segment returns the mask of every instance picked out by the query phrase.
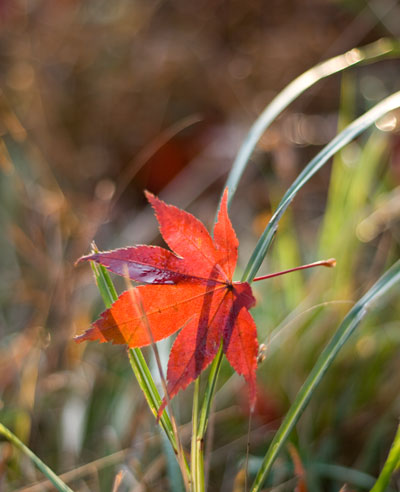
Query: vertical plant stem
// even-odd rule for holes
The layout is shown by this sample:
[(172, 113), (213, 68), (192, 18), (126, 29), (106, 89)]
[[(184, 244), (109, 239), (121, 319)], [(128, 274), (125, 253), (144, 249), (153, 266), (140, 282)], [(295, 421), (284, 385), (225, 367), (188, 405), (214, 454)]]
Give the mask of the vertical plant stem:
[(244, 488), (245, 492), (248, 492), (248, 477), (249, 465), (250, 445), (250, 438), (251, 434), (252, 418), (255, 410), (251, 410), (248, 421), (247, 443), (246, 446), (246, 457), (244, 470), (245, 472), (245, 481)]
[(399, 425), (393, 442), (388, 456), (383, 468), (375, 484), (370, 492), (384, 492), (389, 485), (390, 479), (392, 475), (396, 470), (400, 469), (400, 425)]
[(47, 478), (54, 486), (58, 491), (63, 492), (74, 492), (37, 456), (14, 434), (6, 427), (0, 423), (0, 435), (2, 435), (10, 441), (13, 445), (27, 456), (34, 464)]
[(196, 443), (197, 453), (198, 457), (197, 459), (198, 477), (199, 481), (198, 482), (198, 492), (204, 492), (205, 490), (205, 485), (204, 478), (205, 480), (204, 467), (204, 456), (203, 447), (204, 440), (199, 437), (198, 436)]
[(200, 376), (195, 381), (193, 400), (192, 425), (191, 459), (192, 487), (193, 492), (204, 492), (204, 465), (202, 448), (203, 450), (203, 438), (199, 433), (199, 404), (200, 382)]
[[(196, 378), (193, 405), (193, 410), (192, 423), (193, 427), (192, 434), (192, 446), (191, 450), (192, 458), (192, 469), (193, 491), (200, 492), (205, 490), (205, 478), (203, 445), (208, 424), (211, 407), (215, 393), (217, 380), (221, 366), (223, 354), (223, 348), (221, 343), (219, 350), (211, 365), (210, 371), (201, 407), (200, 416), (199, 415), (199, 394), (200, 378)], [(196, 472), (196, 477), (193, 476)]]
[(217, 354), (212, 363), (204, 396), (200, 415), (199, 426), (199, 436), (204, 439), (207, 428), (209, 416), (210, 411), (213, 398), (215, 393), (217, 381), (222, 361), (223, 353), (222, 342)]

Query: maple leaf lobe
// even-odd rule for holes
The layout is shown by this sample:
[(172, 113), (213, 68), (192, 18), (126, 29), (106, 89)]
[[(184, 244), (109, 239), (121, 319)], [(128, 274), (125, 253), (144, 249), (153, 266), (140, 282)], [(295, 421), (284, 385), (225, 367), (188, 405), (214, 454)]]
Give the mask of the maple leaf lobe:
[(227, 205), (228, 197), (228, 190), (225, 189), (220, 205), (217, 218), (217, 221), (214, 227), (214, 242), (218, 251), (220, 252), (219, 262), (222, 268), (226, 271), (228, 279), (232, 281), (233, 276), (236, 266), (238, 254), (238, 247), (239, 243), (231, 222), (228, 215), (228, 209)]
[(172, 251), (176, 254), (185, 259), (190, 260), (192, 267), (198, 271), (205, 271), (213, 278), (225, 281), (229, 280), (219, 264), (220, 255), (214, 244), (213, 240), (205, 227), (200, 221), (191, 214), (180, 209), (172, 205), (168, 205), (150, 193), (145, 191), (146, 197), (153, 208), (159, 224), (160, 232), (165, 241)]
[[(109, 270), (119, 275), (125, 276), (134, 281), (153, 284), (175, 284), (181, 281), (198, 281), (200, 278), (193, 269), (189, 262), (178, 256), (172, 252), (157, 246), (138, 245), (133, 247), (122, 248), (106, 252), (96, 253), (81, 257), (77, 262), (86, 261), (94, 261), (104, 266)], [(206, 277), (202, 280), (208, 280)]]

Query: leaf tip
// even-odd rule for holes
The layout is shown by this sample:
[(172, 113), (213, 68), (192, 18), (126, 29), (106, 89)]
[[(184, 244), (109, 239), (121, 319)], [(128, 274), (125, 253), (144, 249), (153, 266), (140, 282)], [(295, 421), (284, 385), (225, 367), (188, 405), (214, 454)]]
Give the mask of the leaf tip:
[(162, 208), (163, 205), (167, 205), (165, 203), (152, 193), (147, 190), (144, 191), (145, 196), (149, 203), (155, 211), (156, 217), (158, 217), (158, 213), (160, 212), (160, 207)]
[(87, 261), (97, 261), (98, 255), (96, 252), (95, 254), (91, 254), (82, 256), (75, 261), (74, 265), (75, 267), (79, 265), (81, 263)]
[(217, 213), (218, 219), (223, 211), (227, 212), (228, 195), (229, 191), (228, 187), (225, 187), (222, 196), (220, 200), (219, 207)]
[(98, 341), (101, 343), (108, 341), (107, 339), (102, 336), (101, 332), (97, 329), (96, 325), (93, 325), (93, 326), (82, 333), (78, 335), (77, 335), (72, 339), (77, 343), (81, 343), (85, 341)]
[(72, 339), (77, 343), (82, 343), (82, 342), (87, 340), (87, 332), (85, 332), (79, 335), (77, 335)]
[(155, 195), (149, 191), (148, 190), (144, 190), (144, 193), (146, 198), (149, 202), (150, 203), (156, 199)]

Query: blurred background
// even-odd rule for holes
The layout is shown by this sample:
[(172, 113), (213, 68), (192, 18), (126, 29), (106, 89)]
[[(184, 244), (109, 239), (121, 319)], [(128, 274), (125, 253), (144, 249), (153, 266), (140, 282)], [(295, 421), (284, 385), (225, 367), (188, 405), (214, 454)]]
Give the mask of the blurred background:
[[(77, 258), (88, 252), (93, 239), (101, 250), (141, 243), (161, 243), (156, 222), (142, 194), (146, 188), (171, 203), (191, 211), (209, 227), (233, 159), (253, 120), (285, 85), (318, 62), (383, 37), (400, 37), (400, 5), (394, 0), (255, 0), (243, 1), (178, 0), (0, 0), (0, 421), (11, 428), (35, 453), (79, 491), (109, 491), (120, 472), (118, 491), (179, 490), (170, 456), (134, 380), (124, 348), (72, 342), (73, 335), (86, 329), (103, 308), (88, 265), (73, 267)], [(347, 147), (301, 191), (284, 219), (262, 273), (292, 267), (300, 263), (335, 256), (339, 264), (335, 270), (299, 274), (256, 285), (257, 306), (253, 311), (267, 355), (259, 370), (260, 398), (250, 434), (250, 474), (256, 470), (274, 432), (325, 343), (353, 303), (399, 257), (400, 173), (399, 115), (393, 115)], [(298, 426), (291, 454), (285, 452), (275, 467), (274, 484), (291, 491), (296, 485), (294, 462), (300, 462), (306, 473), (308, 491), (336, 490), (352, 477), (354, 489), (364, 489), (370, 475), (377, 474), (389, 448), (400, 412), (399, 307), (394, 295), (373, 310), (349, 345), (345, 347)], [(344, 125), (399, 88), (400, 68), (397, 58), (355, 68), (321, 82), (294, 102), (262, 137), (233, 200), (231, 215), (241, 246), (238, 279), (260, 234), (283, 193), (304, 166)], [(211, 462), (209, 490), (243, 490), (243, 467), (246, 450), (248, 411), (244, 383), (225, 366), (217, 401), (207, 463)], [(31, 485), (43, 479), (29, 461), (4, 441), (0, 441), (0, 490), (46, 490), (47, 484)], [(177, 397), (175, 403), (185, 445), (190, 435), (191, 387)], [(166, 362), (168, 343), (160, 348)]]

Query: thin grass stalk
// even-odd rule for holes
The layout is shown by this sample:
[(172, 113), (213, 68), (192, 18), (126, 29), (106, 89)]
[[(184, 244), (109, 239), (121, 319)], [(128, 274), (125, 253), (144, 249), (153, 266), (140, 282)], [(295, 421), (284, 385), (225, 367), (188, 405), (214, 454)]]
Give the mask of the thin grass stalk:
[[(176, 455), (172, 447), (165, 434), (166, 433), (160, 433), (161, 437), (162, 447), (162, 451), (166, 458), (166, 478), (169, 484), (171, 491), (178, 492), (186, 492), (186, 486), (183, 480), (183, 478), (179, 464), (176, 458)], [(191, 487), (189, 490), (191, 491)]]
[(192, 492), (204, 492), (204, 471), (203, 448), (203, 439), (199, 432), (199, 408), (200, 386), (200, 376), (195, 380), (195, 384), (193, 398), (192, 423), (191, 459), (192, 487)]
[(339, 351), (348, 340), (367, 312), (371, 302), (376, 300), (381, 297), (392, 287), (400, 281), (400, 259), (389, 269), (353, 307), (349, 312), (328, 344), (319, 357), (310, 374), (300, 390), (273, 439), (263, 460), (262, 464), (251, 488), (251, 492), (258, 492), (261, 488), (271, 469), (273, 464), (279, 453), (310, 400), (316, 388), (335, 359)]
[[(131, 367), (153, 415), (157, 419), (162, 400), (150, 372), (148, 366), (140, 349), (136, 348), (132, 349), (128, 349), (128, 356)], [(101, 295), (105, 305), (108, 309), (115, 302), (118, 296), (110, 277), (105, 267), (94, 262), (90, 262)], [(172, 424), (170, 419), (168, 413), (164, 411), (159, 420), (159, 424), (165, 433), (176, 454), (180, 451), (175, 436)], [(190, 469), (184, 454), (183, 456), (184, 465), (189, 478), (190, 476)], [(96, 252), (97, 249), (94, 245), (93, 252)]]
[(33, 463), (47, 478), (54, 486), (58, 491), (63, 492), (74, 492), (35, 454), (14, 434), (10, 431), (7, 427), (0, 423), (0, 435), (2, 435), (7, 439), (18, 449), (28, 457)]
[(196, 442), (198, 458), (197, 461), (198, 476), (199, 478), (198, 487), (198, 491), (200, 492), (204, 492), (205, 490), (205, 483), (204, 462), (204, 445), (203, 447), (204, 441), (205, 440), (198, 438)]
[(360, 48), (355, 48), (343, 54), (334, 57), (316, 65), (299, 76), (286, 86), (268, 105), (253, 124), (244, 140), (242, 145), (239, 150), (225, 185), (229, 189), (228, 206), (229, 207), (235, 193), (241, 177), (255, 148), (257, 143), (268, 127), (285, 108), (306, 90), (322, 79), (361, 63), (371, 63), (391, 56), (396, 57), (400, 55), (400, 42), (395, 39), (384, 38)]
[(400, 425), (399, 425), (393, 442), (388, 456), (380, 474), (375, 484), (370, 492), (382, 492), (386, 491), (389, 485), (392, 474), (397, 470), (400, 469)]
[(197, 459), (196, 444), (198, 432), (198, 417), (199, 397), (200, 381), (200, 377), (197, 377), (194, 383), (194, 389), (192, 401), (192, 424), (191, 447), (191, 458), (190, 465), (191, 463), (192, 485), (192, 492), (196, 491), (197, 482), (198, 478), (197, 473)]
[(309, 180), (331, 157), (348, 143), (387, 113), (399, 107), (400, 107), (400, 91), (386, 98), (371, 109), (355, 120), (342, 131), (313, 158), (307, 165), (286, 192), (258, 242), (245, 269), (242, 279), (242, 281), (251, 282), (254, 278), (264, 259), (275, 235), (280, 219), (294, 198), (297, 193)]
[(211, 365), (206, 388), (205, 391), (200, 415), (199, 426), (199, 437), (204, 439), (207, 429), (210, 411), (213, 399), (215, 394), (218, 377), (221, 366), (223, 355), (223, 347), (221, 342), (219, 350)]

